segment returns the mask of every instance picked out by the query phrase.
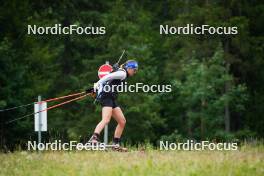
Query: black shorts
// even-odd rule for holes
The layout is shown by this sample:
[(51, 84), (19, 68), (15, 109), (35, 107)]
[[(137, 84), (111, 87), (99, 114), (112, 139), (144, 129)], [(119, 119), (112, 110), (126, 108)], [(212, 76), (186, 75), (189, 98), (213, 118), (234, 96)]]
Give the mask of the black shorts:
[(114, 98), (110, 97), (104, 97), (106, 98), (102, 98), (100, 101), (101, 106), (104, 107), (112, 107), (113, 109), (117, 107), (119, 107), (119, 106)]

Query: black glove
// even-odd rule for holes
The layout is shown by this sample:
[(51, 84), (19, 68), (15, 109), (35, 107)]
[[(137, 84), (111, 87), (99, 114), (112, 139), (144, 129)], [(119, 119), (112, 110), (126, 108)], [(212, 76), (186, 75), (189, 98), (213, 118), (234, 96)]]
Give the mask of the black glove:
[(119, 69), (119, 65), (117, 63), (113, 65), (113, 71), (117, 71)]
[(94, 93), (94, 88), (89, 88), (85, 90), (86, 95), (88, 93)]

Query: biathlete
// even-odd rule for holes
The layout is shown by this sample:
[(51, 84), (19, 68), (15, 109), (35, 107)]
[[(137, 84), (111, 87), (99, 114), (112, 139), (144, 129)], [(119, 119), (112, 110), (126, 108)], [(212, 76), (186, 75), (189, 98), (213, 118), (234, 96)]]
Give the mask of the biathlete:
[[(112, 116), (116, 121), (119, 124), (117, 124), (114, 135), (113, 142), (113, 144), (116, 146), (112, 149), (119, 151), (127, 151), (127, 149), (120, 146), (121, 138), (126, 122), (126, 120), (123, 113), (121, 109), (117, 103), (118, 92), (112, 87), (116, 87), (115, 88), (123, 82), (127, 78), (132, 76), (136, 73), (138, 69), (138, 65), (137, 61), (133, 60), (129, 60), (123, 64), (118, 70), (110, 73), (102, 78), (96, 83), (94, 85), (94, 90), (97, 94), (97, 99), (100, 103), (102, 107), (102, 119), (97, 125), (92, 136), (89, 141), (89, 142), (94, 143), (98, 143), (99, 141), (99, 137), (101, 132), (104, 128), (110, 121)], [(109, 92), (104, 91), (104, 86), (107, 85), (111, 87), (111, 91)]]

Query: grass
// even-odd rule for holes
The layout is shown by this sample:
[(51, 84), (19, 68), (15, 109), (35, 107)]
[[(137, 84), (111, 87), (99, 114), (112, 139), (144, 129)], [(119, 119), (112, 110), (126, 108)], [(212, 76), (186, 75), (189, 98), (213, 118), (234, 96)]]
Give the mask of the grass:
[(76, 151), (68, 152), (62, 151), (37, 153), (37, 152), (18, 151), (13, 153), (6, 154), (2, 153), (0, 155), (0, 175), (6, 176), (13, 175), (24, 175), (28, 176), (33, 175), (54, 175), (58, 176), (63, 175), (94, 175), (96, 176), (101, 175), (105, 176), (112, 175), (152, 175), (164, 175), (168, 176), (173, 175), (190, 175), (194, 176), (199, 175), (205, 176), (218, 175), (264, 175), (264, 146), (253, 147), (249, 146), (245, 146), (236, 151), (161, 151), (152, 149), (148, 149), (144, 151), (132, 151), (125, 153), (94, 151)]

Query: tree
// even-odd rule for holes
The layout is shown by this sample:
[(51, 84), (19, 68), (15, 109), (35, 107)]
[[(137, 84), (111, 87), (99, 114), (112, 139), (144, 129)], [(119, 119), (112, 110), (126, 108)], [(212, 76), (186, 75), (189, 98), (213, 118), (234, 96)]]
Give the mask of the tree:
[[(182, 103), (182, 110), (181, 114), (188, 120), (184, 120), (187, 122), (185, 126), (187, 130), (185, 134), (191, 137), (202, 139), (208, 138), (213, 138), (217, 136), (219, 132), (224, 130), (225, 114), (225, 105), (227, 101), (235, 112), (244, 111), (244, 104), (247, 98), (246, 89), (245, 85), (235, 83), (234, 77), (229, 73), (225, 66), (223, 51), (220, 46), (212, 58), (205, 58), (201, 61), (195, 58), (186, 59), (186, 60), (182, 62), (183, 77), (174, 80), (173, 83), (176, 88), (175, 93), (174, 101), (178, 101)], [(230, 88), (226, 92), (225, 87), (226, 80), (227, 81), (231, 82)], [(176, 116), (175, 118), (180, 118), (180, 116)], [(179, 131), (183, 133), (185, 131)]]

